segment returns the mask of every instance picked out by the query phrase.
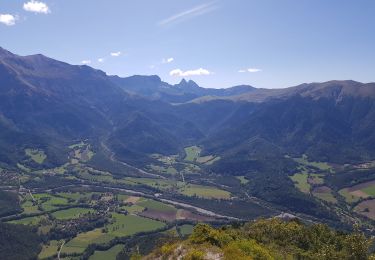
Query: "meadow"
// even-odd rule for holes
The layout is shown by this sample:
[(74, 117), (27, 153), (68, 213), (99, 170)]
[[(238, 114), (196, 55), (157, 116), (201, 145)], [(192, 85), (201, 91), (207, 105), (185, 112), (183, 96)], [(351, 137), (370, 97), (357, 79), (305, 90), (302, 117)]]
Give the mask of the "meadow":
[(119, 244), (120, 245), (116, 245), (109, 249), (105, 251), (95, 251), (93, 255), (91, 256), (90, 256), (89, 260), (116, 260), (117, 255), (121, 252), (124, 247), (123, 245)]

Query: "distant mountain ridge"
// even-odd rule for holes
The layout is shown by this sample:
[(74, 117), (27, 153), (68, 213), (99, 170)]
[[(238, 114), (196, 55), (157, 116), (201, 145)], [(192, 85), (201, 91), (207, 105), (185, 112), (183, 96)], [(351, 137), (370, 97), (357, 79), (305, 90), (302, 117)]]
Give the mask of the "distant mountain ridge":
[[(200, 87), (194, 81), (182, 79), (179, 84), (171, 85), (163, 81), (157, 76), (134, 76), (123, 78), (116, 76), (108, 76), (103, 72), (84, 65), (71, 65), (40, 55), (18, 56), (0, 48), (0, 124), (4, 147), (3, 152), (5, 160), (9, 160), (12, 140), (21, 147), (25, 147), (25, 142), (47, 145), (51, 140), (55, 143), (84, 138), (97, 138), (110, 132), (108, 139), (119, 155), (126, 154), (128, 159), (134, 154), (154, 152), (175, 153), (185, 145), (191, 143), (204, 144), (207, 149), (214, 153), (227, 153), (232, 150), (231, 156), (244, 149), (254, 149), (244, 144), (247, 139), (257, 137), (267, 148), (271, 144), (280, 146), (290, 152), (301, 153), (311, 151), (316, 157), (321, 151), (327, 157), (327, 143), (352, 155), (355, 160), (371, 157), (375, 152), (371, 147), (375, 139), (375, 135), (371, 129), (375, 129), (375, 114), (374, 109), (375, 83), (366, 84), (353, 81), (331, 81), (323, 83), (312, 83), (284, 89), (259, 89), (246, 85), (223, 89), (208, 89)], [(345, 141), (336, 143), (335, 135)], [(339, 153), (336, 158), (345, 158)], [(330, 153), (327, 159), (335, 158)]]
[(191, 80), (187, 81), (183, 78), (180, 83), (173, 85), (162, 81), (158, 75), (146, 76), (136, 75), (130, 77), (122, 78), (115, 76), (111, 76), (111, 80), (127, 92), (139, 95), (148, 98), (161, 100), (172, 103), (183, 103), (204, 96), (212, 96), (225, 97), (238, 95), (254, 91), (254, 87), (246, 85), (236, 86), (229, 88), (222, 89), (202, 88), (198, 84)]

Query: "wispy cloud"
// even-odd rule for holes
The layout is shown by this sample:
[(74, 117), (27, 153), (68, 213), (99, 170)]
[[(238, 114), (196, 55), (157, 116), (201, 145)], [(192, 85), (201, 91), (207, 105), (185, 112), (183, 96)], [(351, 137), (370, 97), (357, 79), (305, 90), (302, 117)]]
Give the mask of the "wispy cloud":
[(81, 63), (85, 65), (91, 64), (91, 60), (82, 60)]
[(237, 72), (242, 73), (249, 72), (252, 73), (260, 72), (263, 70), (256, 68), (248, 68), (246, 69), (242, 69)]
[(191, 76), (195, 76), (208, 75), (212, 74), (211, 72), (205, 69), (201, 68), (198, 68), (200, 69), (192, 70), (183, 71), (180, 69), (175, 69), (169, 72), (170, 76), (177, 76), (182, 77)]
[(100, 63), (103, 63), (105, 59), (103, 58), (98, 58), (98, 60), (96, 60)]
[(109, 54), (113, 57), (118, 57), (122, 54), (119, 50), (118, 52), (112, 52)]
[(0, 23), (2, 23), (8, 26), (12, 26), (16, 24), (17, 16), (16, 16), (9, 14), (0, 14)]
[(163, 58), (162, 61), (163, 64), (170, 63), (174, 61), (174, 58), (172, 57), (168, 58)]
[(196, 6), (188, 10), (186, 10), (177, 14), (176, 14), (158, 22), (159, 27), (160, 26), (165, 26), (170, 24), (179, 22), (193, 17), (202, 15), (210, 12), (216, 9), (217, 9), (216, 1), (212, 2)]
[(47, 4), (46, 3), (33, 0), (32, 0), (28, 2), (23, 4), (23, 9), (26, 11), (37, 13), (41, 13), (46, 14), (50, 13), (50, 10)]

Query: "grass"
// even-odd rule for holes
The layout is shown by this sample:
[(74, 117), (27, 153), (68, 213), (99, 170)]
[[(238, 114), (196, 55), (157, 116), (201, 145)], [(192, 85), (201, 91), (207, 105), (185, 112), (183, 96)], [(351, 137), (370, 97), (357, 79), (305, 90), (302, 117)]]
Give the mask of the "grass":
[(107, 225), (108, 231), (110, 235), (114, 237), (118, 236), (120, 237), (125, 236), (129, 236), (137, 233), (155, 230), (161, 228), (165, 226), (165, 224), (159, 221), (153, 220), (146, 218), (138, 216), (132, 215), (126, 215), (115, 213), (113, 213), (112, 216), (114, 223)]
[(42, 207), (44, 211), (50, 211), (59, 208), (59, 206), (66, 206), (70, 204), (66, 198), (57, 197), (49, 194), (43, 193), (41, 194), (35, 194), (33, 195), (34, 197)]
[(324, 183), (324, 179), (323, 176), (325, 175), (319, 174), (310, 174), (308, 180), (309, 183), (312, 184), (322, 184)]
[(61, 241), (53, 240), (48, 242), (50, 243), (47, 245), (43, 245), (42, 250), (39, 254), (38, 258), (40, 259), (44, 259), (50, 257), (51, 257), (57, 254), (59, 247), (62, 243)]
[(124, 206), (120, 208), (126, 210), (127, 210), (129, 214), (135, 214), (143, 212), (145, 209), (144, 207), (137, 205), (132, 205), (130, 206)]
[(293, 181), (294, 182), (296, 187), (302, 192), (305, 193), (309, 193), (311, 187), (307, 180), (308, 178), (308, 174), (306, 173), (297, 173), (290, 177)]
[(155, 171), (162, 174), (169, 174), (173, 175), (177, 174), (177, 170), (172, 166), (164, 167), (166, 166), (160, 166), (152, 164), (149, 167), (154, 171)]
[(142, 201), (136, 204), (145, 208), (146, 208), (159, 211), (166, 212), (177, 212), (177, 210), (176, 208), (172, 206), (158, 201), (152, 200), (145, 200), (147, 201)]
[(47, 157), (47, 156), (43, 150), (37, 149), (31, 149), (27, 148), (29, 149), (25, 149), (25, 154), (30, 157), (33, 161), (39, 164), (42, 164), (45, 160)]
[(183, 236), (187, 236), (191, 234), (192, 234), (194, 226), (193, 225), (185, 224), (183, 225), (182, 225), (179, 227), (181, 235)]
[(330, 193), (313, 193), (314, 196), (322, 200), (333, 203), (337, 203), (337, 199)]
[(96, 243), (104, 243), (108, 242), (113, 238), (106, 233), (103, 233), (101, 228), (98, 228), (91, 231), (86, 232), (78, 234), (78, 235), (67, 243), (63, 248), (62, 253), (78, 253), (78, 254), (82, 253), (89, 244)]
[(31, 172), (31, 169), (23, 165), (24, 164), (17, 163), (17, 167), (21, 170), (28, 173)]
[(184, 150), (186, 155), (184, 159), (186, 161), (195, 162), (208, 165), (211, 165), (217, 161), (221, 159), (220, 158), (219, 156), (208, 155), (200, 157), (200, 154), (202, 150), (200, 147), (196, 146), (191, 146), (189, 147), (185, 147)]
[(189, 196), (195, 196), (210, 199), (229, 199), (231, 195), (230, 192), (216, 188), (216, 187), (207, 186), (192, 184), (188, 184), (179, 188), (179, 192), (184, 195)]
[(71, 208), (69, 209), (57, 211), (52, 214), (55, 218), (60, 220), (73, 219), (79, 218), (82, 215), (86, 214), (90, 212), (92, 213), (95, 212), (93, 209), (83, 208)]
[(328, 164), (325, 162), (314, 162), (308, 161), (308, 159), (307, 155), (304, 154), (302, 157), (298, 158), (293, 158), (293, 160), (300, 164), (307, 166), (311, 166), (320, 169), (318, 170), (327, 171), (333, 172), (333, 168)]
[(236, 177), (240, 182), (241, 184), (245, 185), (250, 181), (248, 180), (247, 180), (245, 176), (236, 176)]
[(47, 217), (43, 216), (36, 216), (34, 217), (28, 217), (16, 220), (11, 221), (8, 223), (15, 224), (19, 224), (26, 225), (37, 226), (40, 222), (41, 221)]
[(33, 205), (32, 201), (29, 200), (24, 202), (21, 204), (22, 210), (23, 208), (23, 213), (30, 214), (34, 213), (38, 213), (40, 212), (37, 205)]
[(123, 245), (119, 244), (121, 245), (116, 245), (109, 249), (110, 250), (102, 251), (95, 251), (93, 255), (88, 259), (90, 260), (104, 260), (102, 259), (109, 260), (116, 260), (117, 255), (121, 252), (124, 247), (124, 245)]
[(198, 163), (202, 163), (203, 164), (208, 162), (212, 160), (213, 158), (214, 160), (214, 156), (210, 155), (206, 156), (205, 156), (197, 158), (197, 160), (196, 160)]
[(371, 186), (369, 187), (368, 187), (361, 189), (362, 191), (370, 196), (375, 196), (375, 186)]
[(141, 232), (152, 231), (165, 226), (165, 224), (161, 222), (137, 216), (131, 215), (125, 215), (116, 213), (112, 213), (112, 223), (106, 225), (107, 233), (103, 233), (102, 228), (98, 228), (91, 231), (79, 234), (65, 245), (62, 251), (64, 253), (75, 253), (79, 254), (83, 252), (87, 246), (94, 243), (101, 244), (105, 244), (107, 243), (116, 237), (120, 237), (129, 236)]
[(349, 192), (347, 188), (346, 188), (339, 190), (339, 194), (344, 197), (346, 202), (349, 203), (353, 203), (357, 202), (360, 198), (356, 196), (355, 196)]
[(185, 156), (184, 160), (193, 162), (196, 161), (200, 154), (201, 150), (202, 149), (197, 146), (192, 146), (184, 148), (186, 156)]

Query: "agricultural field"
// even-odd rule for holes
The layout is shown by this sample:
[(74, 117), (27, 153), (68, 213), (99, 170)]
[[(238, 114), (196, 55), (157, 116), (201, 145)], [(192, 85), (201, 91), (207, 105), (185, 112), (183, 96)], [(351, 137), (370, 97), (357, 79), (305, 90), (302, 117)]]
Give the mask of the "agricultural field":
[(349, 187), (340, 190), (339, 193), (345, 198), (348, 203), (352, 203), (358, 201), (359, 199), (363, 199), (371, 197), (375, 197), (375, 180), (371, 181), (362, 183)]
[(197, 146), (191, 146), (184, 148), (184, 150), (186, 155), (184, 159), (184, 160), (192, 162), (194, 162), (199, 158), (201, 150), (201, 148)]
[(33, 149), (27, 148), (29, 149), (25, 149), (25, 154), (30, 157), (33, 161), (39, 164), (42, 164), (45, 160), (47, 157), (47, 156), (43, 150), (37, 149)]
[(73, 151), (71, 151), (69, 156), (70, 158), (70, 162), (73, 164), (77, 164), (78, 162), (82, 162), (84, 163), (90, 161), (95, 154), (93, 150), (92, 149), (91, 145), (86, 143), (82, 141), (82, 142), (69, 146), (69, 148)]
[(308, 177), (310, 176), (306, 173), (297, 173), (290, 177), (295, 184), (296, 188), (298, 188), (301, 192), (305, 193), (309, 193), (310, 191), (311, 186), (310, 185), (308, 182)]
[(153, 164), (152, 164), (148, 167), (155, 172), (162, 174), (174, 175), (178, 173), (176, 169), (172, 166), (161, 166)]
[(87, 208), (71, 208), (69, 209), (57, 211), (51, 214), (55, 217), (55, 218), (60, 220), (73, 219), (79, 218), (82, 215), (89, 213), (94, 213), (95, 211), (95, 210)]
[(43, 259), (51, 257), (57, 254), (59, 249), (63, 242), (62, 241), (52, 240), (53, 241), (49, 241), (48, 244), (43, 245), (42, 250), (39, 254), (38, 258)]
[(310, 166), (318, 169), (322, 171), (325, 171), (334, 172), (333, 167), (328, 164), (329, 163), (323, 162), (313, 162), (309, 161), (307, 156), (305, 154), (301, 156), (303, 157), (297, 158), (293, 158), (293, 160), (302, 165), (306, 166)]
[(187, 184), (179, 188), (179, 192), (184, 195), (189, 196), (195, 196), (203, 198), (212, 199), (228, 199), (231, 197), (231, 193), (229, 192), (215, 187), (207, 186), (192, 184)]
[(185, 161), (194, 162), (202, 164), (211, 165), (217, 161), (221, 159), (219, 158), (221, 157), (212, 155), (200, 156), (202, 150), (200, 147), (196, 146), (192, 146), (188, 147), (185, 147), (184, 149), (185, 153), (185, 157), (184, 159)]
[(313, 195), (318, 198), (327, 202), (333, 203), (337, 203), (337, 199), (333, 196), (332, 191), (329, 187), (325, 186), (321, 186), (314, 188), (314, 190), (312, 192)]
[(355, 207), (354, 210), (356, 212), (370, 219), (375, 220), (375, 199), (370, 199), (372, 200), (367, 200), (362, 202)]
[(181, 225), (179, 228), (180, 233), (182, 236), (186, 236), (190, 235), (193, 231), (194, 226), (193, 225), (185, 224), (186, 225)]
[(105, 251), (95, 251), (93, 255), (88, 259), (90, 260), (116, 260), (117, 255), (121, 252), (124, 247), (123, 245), (119, 244), (120, 245), (116, 245), (109, 249)]
[(240, 182), (241, 184), (245, 185), (250, 181), (244, 176), (236, 176), (236, 177)]

